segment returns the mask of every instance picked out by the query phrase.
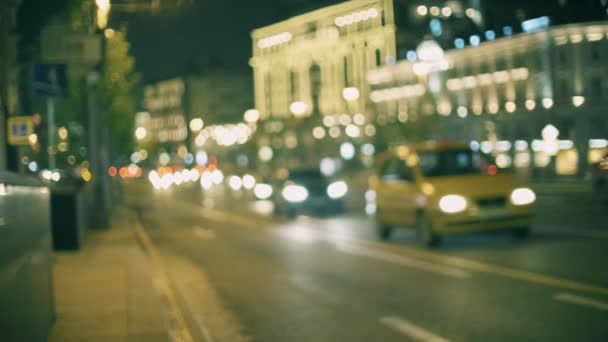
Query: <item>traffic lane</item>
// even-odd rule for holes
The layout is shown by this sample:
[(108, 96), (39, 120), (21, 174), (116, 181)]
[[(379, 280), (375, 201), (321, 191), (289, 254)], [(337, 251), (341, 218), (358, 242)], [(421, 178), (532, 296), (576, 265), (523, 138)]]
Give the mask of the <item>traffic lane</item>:
[[(564, 233), (556, 233), (547, 227), (533, 228), (530, 236), (523, 240), (514, 238), (509, 232), (491, 232), (457, 235), (444, 237), (440, 246), (430, 250), (420, 246), (414, 229), (395, 229), (390, 240), (383, 242), (396, 248), (415, 249), (451, 256), (455, 256), (502, 266), (584, 282), (588, 282), (599, 286), (608, 287), (608, 272), (602, 272), (608, 262), (608, 238), (575, 236)], [(352, 214), (328, 219), (312, 219), (309, 227), (329, 232), (339, 232), (343, 234), (350, 234), (355, 238), (371, 241), (378, 241), (374, 229), (374, 219), (363, 215)]]
[[(458, 235), (445, 237), (440, 247), (433, 250), (434, 252), (476, 260), (516, 269), (535, 272), (583, 282), (587, 282), (600, 286), (608, 287), (608, 272), (600, 272), (608, 260), (608, 235), (595, 234), (586, 234), (575, 227), (566, 230), (549, 226), (534, 226), (530, 237), (524, 240), (514, 239), (509, 232), (490, 232)], [(178, 203), (187, 203), (192, 211), (200, 210), (204, 206), (218, 208), (235, 216), (241, 217), (241, 221), (262, 225), (268, 222), (280, 222), (285, 218), (267, 217), (271, 209), (264, 207), (266, 218), (257, 224), (255, 219), (260, 213), (260, 204), (264, 201), (249, 201), (242, 194), (235, 197), (231, 191), (219, 188), (212, 192), (203, 193), (187, 189), (179, 189), (169, 194), (157, 194), (158, 198), (177, 199)], [(308, 227), (323, 230), (335, 235), (342, 234), (369, 241), (376, 241), (375, 221), (372, 217), (361, 214), (351, 213), (332, 217), (300, 217), (300, 221), (308, 222)], [(397, 229), (387, 243), (395, 247), (414, 248), (420, 249), (415, 230)], [(603, 217), (598, 217), (599, 223), (603, 222)]]
[[(445, 237), (440, 247), (434, 250), (434, 252), (476, 260), (521, 270), (530, 271), (593, 284), (606, 287), (608, 283), (608, 272), (600, 272), (608, 260), (608, 235), (594, 234), (584, 234), (575, 227), (566, 230), (544, 226), (534, 226), (530, 237), (524, 240), (514, 239), (509, 232), (491, 232), (451, 236)], [(307, 226), (336, 234), (343, 234), (370, 241), (376, 241), (375, 224), (374, 218), (360, 214), (350, 213), (350, 214), (325, 218), (313, 217), (304, 219), (309, 221)], [(235, 213), (242, 217), (243, 221), (255, 223), (255, 207), (260, 201), (249, 202), (240, 197), (231, 199), (230, 192), (216, 191), (205, 196), (197, 201), (194, 197), (188, 201), (193, 207), (200, 203), (212, 204), (220, 208), (232, 208), (229, 213)], [(420, 248), (415, 231), (406, 229), (397, 229), (391, 239), (387, 243), (396, 247), (413, 248)], [(196, 193), (190, 192), (189, 197)], [(184, 192), (179, 192), (181, 197)]]
[[(367, 340), (384, 336), (386, 326), (380, 323), (388, 317), (400, 317), (440, 336), (470, 340), (521, 338), (547, 339), (587, 337), (591, 339), (608, 336), (606, 330), (601, 328), (606, 316), (586, 307), (578, 307), (554, 300), (554, 289), (481, 274), (462, 279), (386, 262), (359, 254), (341, 253), (334, 245), (305, 236), (296, 230), (295, 238), (277, 238), (275, 233), (223, 225), (218, 227), (215, 240), (202, 242), (189, 239), (174, 242), (175, 246), (165, 246), (167, 252), (181, 252), (197, 262), (206, 270), (220, 292), (247, 327), (263, 340), (301, 339), (347, 338), (357, 340)], [(164, 223), (171, 233), (175, 231), (172, 220)], [(353, 331), (342, 331), (344, 325), (358, 327)], [(312, 324), (318, 332), (308, 335)], [(171, 240), (168, 235), (160, 240), (165, 243)], [(287, 231), (294, 225), (287, 225), (280, 230)], [(324, 325), (328, 318), (332, 324)], [(199, 225), (199, 218), (192, 218)], [(230, 266), (243, 264), (240, 268)], [(217, 223), (205, 222), (212, 226)]]

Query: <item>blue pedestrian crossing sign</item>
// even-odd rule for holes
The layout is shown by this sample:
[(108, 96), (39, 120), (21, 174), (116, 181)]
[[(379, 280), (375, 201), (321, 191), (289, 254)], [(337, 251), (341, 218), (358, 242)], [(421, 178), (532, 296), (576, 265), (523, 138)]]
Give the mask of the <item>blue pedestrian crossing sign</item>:
[(27, 145), (31, 144), (30, 137), (33, 133), (33, 125), (32, 116), (14, 116), (8, 118), (8, 141), (10, 145)]

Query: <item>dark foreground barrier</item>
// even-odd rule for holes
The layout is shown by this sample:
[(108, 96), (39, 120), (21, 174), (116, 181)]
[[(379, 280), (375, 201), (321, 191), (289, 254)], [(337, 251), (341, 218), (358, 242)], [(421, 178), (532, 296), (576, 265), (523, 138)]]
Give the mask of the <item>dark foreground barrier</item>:
[(55, 316), (54, 305), (52, 269), (52, 247), (50, 205), (50, 190), (36, 180), (0, 171), (0, 341), (45, 341)]

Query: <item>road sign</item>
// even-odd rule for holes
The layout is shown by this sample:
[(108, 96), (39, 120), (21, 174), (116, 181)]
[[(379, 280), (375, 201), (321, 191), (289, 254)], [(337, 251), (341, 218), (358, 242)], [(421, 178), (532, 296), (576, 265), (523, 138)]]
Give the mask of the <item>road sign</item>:
[(67, 26), (56, 26), (52, 25), (44, 28), (42, 32), (41, 43), (42, 62), (47, 63), (67, 63), (71, 65), (78, 64), (90, 66), (94, 66), (100, 62), (102, 57), (102, 36), (98, 34), (92, 34), (76, 32), (72, 32)]
[(14, 116), (8, 118), (8, 140), (9, 144), (14, 145), (29, 145), (30, 143), (29, 137), (33, 134), (33, 123), (32, 116)]
[(34, 96), (63, 96), (67, 95), (67, 87), (68, 83), (67, 76), (67, 69), (65, 64), (35, 64), (33, 70), (33, 80)]

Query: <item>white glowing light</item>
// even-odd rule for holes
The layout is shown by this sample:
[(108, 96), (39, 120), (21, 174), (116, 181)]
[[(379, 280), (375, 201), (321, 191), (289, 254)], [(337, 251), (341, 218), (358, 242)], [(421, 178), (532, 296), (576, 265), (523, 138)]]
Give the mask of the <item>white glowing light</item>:
[(340, 154), (342, 158), (346, 160), (350, 160), (354, 158), (355, 154), (355, 148), (353, 144), (349, 142), (345, 142), (341, 144), (340, 149)]
[(222, 182), (224, 178), (222, 171), (215, 169), (212, 173), (212, 179), (213, 183), (218, 184), (222, 183)]
[(139, 140), (141, 140), (145, 138), (147, 134), (147, 130), (143, 127), (138, 127), (135, 131), (135, 137)]
[(244, 114), (244, 118), (245, 122), (250, 123), (254, 123), (258, 121), (260, 117), (260, 114), (258, 110), (254, 109), (248, 109)]
[(229, 186), (232, 190), (236, 191), (240, 190), (243, 185), (242, 180), (240, 177), (236, 176), (232, 175), (234, 176), (230, 176), (228, 182)]
[(343, 181), (338, 181), (331, 183), (327, 188), (327, 193), (329, 197), (333, 199), (337, 199), (342, 197), (345, 196), (348, 191), (348, 187), (346, 183)]
[(307, 107), (305, 102), (301, 101), (296, 101), (290, 104), (290, 112), (296, 116), (300, 116), (306, 113)]
[(536, 107), (536, 102), (534, 100), (530, 99), (527, 99), (525, 103), (526, 109), (528, 109), (530, 111), (534, 110)]
[(305, 201), (308, 197), (308, 192), (306, 188), (302, 186), (296, 185), (288, 185), (283, 189), (282, 194), (283, 198), (288, 201), (291, 202), (301, 202)]
[(323, 175), (328, 177), (334, 175), (337, 171), (338, 167), (338, 163), (334, 159), (330, 158), (322, 158), (320, 162), (320, 171)]
[(318, 126), (314, 128), (312, 133), (314, 138), (319, 139), (319, 140), (324, 138), (326, 134), (325, 129), (322, 127)]
[(585, 101), (585, 97), (581, 96), (573, 96), (572, 98), (572, 102), (575, 107), (579, 107), (583, 105)]
[(375, 152), (375, 148), (373, 144), (367, 143), (368, 144), (364, 144), (361, 148), (361, 153), (364, 155), (369, 156), (373, 156)]
[(543, 98), (542, 102), (543, 106), (545, 109), (549, 109), (553, 107), (554, 102), (552, 98)]
[(204, 124), (203, 120), (200, 118), (195, 118), (190, 121), (189, 127), (191, 131), (196, 132), (200, 131), (203, 128)]
[(350, 124), (352, 125), (348, 125), (345, 130), (347, 136), (352, 137), (350, 138), (355, 138), (359, 137), (360, 133), (360, 130), (358, 126), (354, 125)]
[(446, 195), (441, 198), (439, 202), (439, 207), (443, 212), (452, 214), (453, 213), (457, 213), (461, 212), (465, 210), (467, 206), (467, 202), (465, 198), (459, 195), (455, 195)]
[(428, 8), (426, 7), (427, 6), (421, 5), (417, 7), (417, 12), (420, 16), (424, 16), (428, 14)]
[(271, 147), (267, 146), (264, 146), (260, 148), (258, 152), (258, 158), (263, 161), (270, 161), (273, 157), (273, 151)]
[(459, 106), (457, 110), (457, 113), (459, 117), (464, 118), (468, 115), (468, 111), (466, 107), (462, 106)]
[(516, 104), (514, 102), (510, 101), (508, 102), (506, 102), (505, 107), (506, 111), (510, 113), (513, 113), (516, 109)]
[(251, 175), (247, 174), (242, 177), (242, 184), (244, 188), (249, 190), (254, 188), (256, 184), (256, 182), (255, 178)]
[(271, 186), (267, 184), (261, 183), (255, 185), (254, 190), (255, 197), (261, 200), (265, 200), (271, 197), (273, 192), (273, 190)]
[(354, 101), (358, 99), (360, 95), (360, 94), (359, 90), (355, 87), (346, 87), (348, 88), (344, 88), (342, 92), (343, 98), (347, 100), (348, 101)]
[(532, 203), (536, 200), (536, 196), (535, 194), (531, 189), (527, 188), (518, 188), (514, 190), (513, 190), (510, 196), (511, 202), (515, 205), (519, 206), (524, 205), (528, 205)]
[(263, 49), (282, 44), (289, 42), (292, 38), (292, 34), (288, 32), (284, 32), (279, 34), (264, 38), (258, 41), (258, 47), (262, 48)]

